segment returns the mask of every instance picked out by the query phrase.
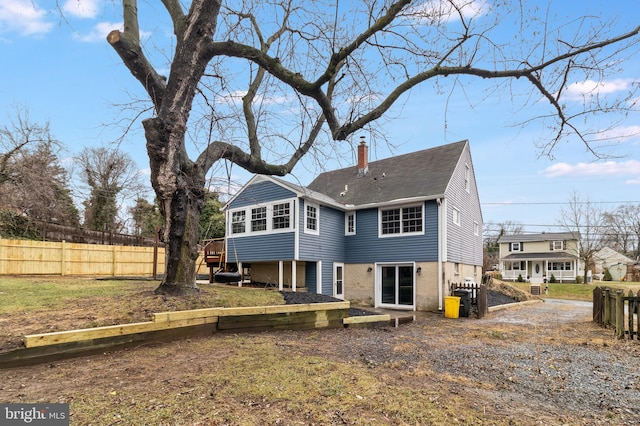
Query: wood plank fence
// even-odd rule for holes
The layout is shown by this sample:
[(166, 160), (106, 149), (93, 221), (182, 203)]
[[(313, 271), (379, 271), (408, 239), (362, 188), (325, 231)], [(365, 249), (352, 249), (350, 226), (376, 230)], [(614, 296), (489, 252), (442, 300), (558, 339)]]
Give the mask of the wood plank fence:
[(136, 276), (149, 277), (164, 273), (165, 254), (163, 248), (92, 244), (22, 240), (0, 239), (0, 275), (43, 275)]
[(618, 339), (622, 339), (626, 337), (631, 340), (635, 339), (640, 340), (640, 321), (638, 321), (638, 308), (640, 305), (640, 290), (635, 296), (631, 290), (626, 296), (623, 290), (597, 287), (593, 291), (593, 321), (604, 327), (610, 327), (615, 329), (615, 335)]

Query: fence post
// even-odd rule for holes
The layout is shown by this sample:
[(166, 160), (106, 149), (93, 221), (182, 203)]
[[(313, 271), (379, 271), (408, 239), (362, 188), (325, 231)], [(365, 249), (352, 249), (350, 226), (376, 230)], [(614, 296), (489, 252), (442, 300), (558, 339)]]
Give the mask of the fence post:
[(116, 258), (116, 246), (112, 246), (111, 253), (111, 274), (112, 276), (116, 276), (117, 259)]
[(624, 314), (624, 307), (623, 290), (616, 290), (615, 300), (615, 304), (616, 308), (615, 309), (616, 318), (615, 322), (616, 336), (618, 339), (622, 339), (625, 333)]
[(629, 339), (632, 340), (634, 339), (634, 325), (633, 304), (633, 293), (630, 289), (629, 291), (628, 298), (628, 323), (629, 335)]
[(7, 254), (6, 244), (4, 239), (0, 238), (0, 274), (7, 274)]
[(66, 274), (66, 241), (62, 239), (61, 244), (61, 252), (60, 257), (61, 255), (61, 261), (60, 272), (61, 276), (65, 276)]
[(605, 327), (606, 327), (612, 324), (611, 319), (611, 304), (610, 306), (611, 300), (610, 289), (605, 287), (604, 292), (604, 323)]

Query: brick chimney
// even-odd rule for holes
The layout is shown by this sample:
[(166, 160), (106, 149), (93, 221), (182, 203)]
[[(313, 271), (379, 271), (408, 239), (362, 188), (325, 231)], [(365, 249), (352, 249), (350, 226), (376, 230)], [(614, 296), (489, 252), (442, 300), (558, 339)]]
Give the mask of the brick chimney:
[(364, 135), (359, 138), (361, 139), (360, 143), (358, 147), (358, 165), (357, 163), (358, 171), (358, 176), (364, 176), (368, 171), (368, 147), (366, 144)]

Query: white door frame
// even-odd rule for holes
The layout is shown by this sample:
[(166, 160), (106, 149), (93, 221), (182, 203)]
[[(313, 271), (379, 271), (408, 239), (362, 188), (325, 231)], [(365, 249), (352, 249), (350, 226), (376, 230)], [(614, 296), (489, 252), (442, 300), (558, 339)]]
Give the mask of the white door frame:
[(338, 262), (333, 262), (333, 297), (344, 300), (344, 263)]

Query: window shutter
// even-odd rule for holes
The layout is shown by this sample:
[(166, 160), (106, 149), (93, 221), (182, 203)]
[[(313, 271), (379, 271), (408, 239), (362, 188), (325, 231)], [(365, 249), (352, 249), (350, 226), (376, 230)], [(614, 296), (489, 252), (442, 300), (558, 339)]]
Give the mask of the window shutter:
[(513, 251), (512, 250), (512, 243), (509, 243), (509, 252)]
[(554, 245), (553, 241), (550, 241), (550, 251), (553, 251), (554, 249)]
[(520, 251), (522, 252), (524, 251), (524, 247), (523, 242), (520, 242)]
[(563, 250), (566, 250), (566, 240), (563, 240)]

